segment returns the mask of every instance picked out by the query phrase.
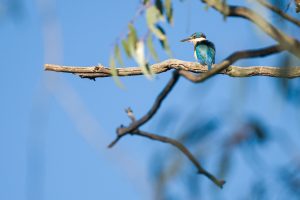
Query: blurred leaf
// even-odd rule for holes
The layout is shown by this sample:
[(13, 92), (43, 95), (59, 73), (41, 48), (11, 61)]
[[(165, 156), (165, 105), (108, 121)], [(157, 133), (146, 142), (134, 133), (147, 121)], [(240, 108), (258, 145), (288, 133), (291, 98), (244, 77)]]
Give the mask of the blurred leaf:
[(163, 17), (160, 12), (155, 6), (153, 6), (149, 7), (146, 11), (146, 15), (147, 23), (150, 24), (154, 24), (161, 20), (163, 20)]
[(152, 36), (150, 33), (147, 39), (147, 45), (150, 53), (153, 58), (156, 62), (159, 62), (159, 58), (157, 54), (153, 45), (153, 41)]
[(210, 6), (207, 4), (204, 5), (204, 10), (207, 11), (209, 10)]
[(286, 3), (288, 3), (284, 0), (285, 1), (281, 0), (271, 0), (271, 2), (270, 3), (274, 5), (276, 7), (282, 10), (286, 7)]
[(122, 44), (123, 48), (125, 51), (126, 55), (130, 58), (132, 58), (132, 57), (131, 53), (129, 49), (128, 42), (124, 39), (123, 41), (122, 39)]
[[(228, 9), (227, 0), (222, 0), (222, 6), (224, 10), (227, 9)], [(227, 15), (224, 11), (223, 18), (223, 20), (226, 21), (227, 19)]]
[(176, 113), (178, 112), (177, 107), (172, 107), (167, 110), (168, 111), (163, 112), (159, 119), (158, 120), (155, 127), (155, 132), (159, 132), (161, 133), (166, 132), (170, 132), (171, 131), (174, 124), (179, 123), (178, 117), (179, 118), (180, 116)]
[(226, 17), (229, 13), (229, 8), (227, 4), (227, 1), (225, 0), (215, 0), (213, 6), (214, 4), (214, 8), (215, 6), (217, 10), (221, 10), (223, 15), (224, 15), (224, 19), (226, 19)]
[(167, 20), (169, 24), (173, 24), (173, 9), (171, 0), (165, 0), (165, 5)]
[(151, 79), (152, 79), (152, 73), (150, 69), (149, 68), (148, 64), (146, 63), (145, 54), (145, 47), (144, 42), (145, 41), (142, 40), (138, 41), (137, 46), (137, 47), (135, 55), (135, 59), (136, 61), (140, 66), (143, 73), (146, 77), (146, 78)]
[(22, 1), (20, 0), (9, 0), (3, 1), (0, 0), (0, 19), (4, 18), (3, 17), (8, 19), (10, 18), (17, 21), (18, 20), (22, 20), (24, 16), (24, 6)]
[(267, 134), (265, 130), (261, 124), (257, 122), (255, 122), (251, 124), (256, 137), (257, 137), (257, 138), (260, 142), (264, 142), (267, 138)]
[(133, 25), (131, 23), (127, 26), (129, 26), (128, 43), (128, 48), (130, 52), (130, 55), (134, 55), (134, 52), (135, 54), (138, 39), (136, 31)]
[(114, 53), (117, 60), (120, 65), (124, 65), (123, 61), (122, 61), (120, 49), (118, 45), (116, 44), (114, 49)]
[[(164, 38), (166, 39), (160, 40), (160, 43), (162, 47), (165, 51), (169, 57), (172, 57), (172, 53), (168, 42), (167, 37)], [(156, 27), (165, 35), (165, 32), (161, 26), (157, 25)]]
[(162, 40), (166, 40), (166, 36), (162, 33), (164, 32), (159, 31), (161, 30), (156, 27), (156, 26), (152, 25), (154, 26), (150, 26), (149, 28), (158, 38), (158, 39)]
[(231, 156), (230, 156), (232, 152), (228, 149), (224, 149), (222, 150), (223, 152), (219, 161), (218, 167), (219, 166), (218, 172), (218, 176), (221, 177), (226, 177), (228, 175), (228, 171), (229, 172), (232, 165), (232, 160)]
[(149, 0), (143, 0), (143, 5), (145, 5), (151, 1)]
[(210, 119), (206, 121), (200, 118), (196, 118), (193, 120), (189, 119), (189, 120), (187, 124), (181, 132), (185, 133), (180, 136), (180, 141), (190, 145), (193, 144), (197, 144), (197, 143), (213, 133), (219, 126), (220, 122), (218, 119), (214, 118)]
[(172, 53), (167, 39), (163, 40), (160, 40), (160, 42), (162, 46), (166, 52), (169, 57), (172, 57)]
[(113, 56), (110, 57), (110, 61), (109, 63), (112, 76), (113, 79), (115, 83), (119, 88), (124, 89), (125, 87), (120, 80), (118, 76), (118, 74), (115, 63), (115, 60)]
[(162, 14), (163, 16), (164, 10), (163, 4), (161, 0), (155, 0), (155, 6), (159, 11), (161, 16)]
[(270, 197), (268, 197), (267, 188), (263, 180), (259, 180), (259, 181), (254, 182), (251, 187), (251, 191), (250, 192), (249, 197), (252, 197), (249, 199), (258, 199), (256, 200), (270, 199)]
[(156, 7), (152, 6), (146, 10), (146, 16), (147, 24), (149, 28), (153, 33), (157, 37), (161, 40), (164, 40), (166, 38), (164, 33), (159, 29), (155, 26), (158, 21), (162, 19), (162, 17), (159, 11)]
[(112, 73), (113, 75), (117, 75), (115, 68), (116, 70), (115, 66), (116, 68), (115, 63), (115, 61), (113, 56), (111, 56), (110, 59), (109, 63), (110, 67), (110, 68), (114, 68), (114, 70), (112, 70)]

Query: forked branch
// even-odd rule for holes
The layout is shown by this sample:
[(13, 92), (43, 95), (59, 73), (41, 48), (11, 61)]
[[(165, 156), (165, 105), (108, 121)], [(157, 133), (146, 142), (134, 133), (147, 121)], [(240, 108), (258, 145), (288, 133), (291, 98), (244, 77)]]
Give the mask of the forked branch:
[[(145, 137), (149, 139), (165, 143), (167, 143), (173, 146), (183, 153), (193, 164), (197, 169), (197, 172), (207, 177), (208, 178), (219, 187), (222, 188), (226, 181), (217, 179), (217, 178), (202, 167), (202, 166), (191, 152), (180, 142), (174, 139), (167, 137), (154, 134), (139, 130), (139, 128), (142, 124), (141, 125), (141, 120), (136, 121), (135, 117), (131, 109), (129, 107), (126, 111), (126, 112), (129, 118), (131, 119), (132, 123), (127, 128), (123, 127), (119, 128), (117, 131), (117, 138), (108, 146), (111, 147), (122, 137), (129, 134), (131, 135), (135, 135)], [(161, 94), (163, 93), (165, 94), (164, 96), (158, 95), (164, 98), (157, 99), (155, 102), (150, 111), (143, 117), (140, 119), (147, 118), (149, 121), (153, 115), (150, 114), (151, 110), (155, 111), (154, 114), (158, 109), (159, 107), (157, 103), (162, 101), (171, 90), (165, 90), (166, 88), (170, 88), (170, 84), (174, 81), (173, 77), (171, 79)], [(173, 75), (174, 76), (178, 76), (178, 73), (175, 71)], [(122, 133), (121, 134), (120, 130), (127, 131)], [(174, 85), (176, 83), (175, 82), (172, 84)]]
[(143, 117), (138, 120), (134, 120), (128, 127), (124, 127), (122, 126), (117, 129), (117, 138), (107, 147), (113, 147), (119, 139), (125, 135), (130, 133), (135, 130), (136, 130), (152, 118), (157, 111), (160, 107), (163, 101), (167, 96), (173, 88), (177, 82), (179, 78), (179, 75), (177, 71), (174, 71), (172, 76), (168, 83), (157, 97), (154, 103), (150, 109)]
[[(201, 82), (218, 73), (236, 77), (263, 76), (267, 76), (291, 78), (300, 77), (300, 67), (279, 68), (262, 66), (244, 67), (230, 66), (235, 62), (240, 59), (246, 58), (261, 57), (269, 55), (283, 51), (285, 49), (280, 45), (274, 45), (269, 47), (253, 50), (237, 51), (229, 56), (220, 63), (215, 65), (213, 69), (208, 71), (206, 66), (201, 65), (197, 63), (172, 59), (150, 66), (152, 72), (157, 74), (165, 72), (171, 69), (175, 69), (170, 80), (159, 95), (157, 97), (149, 111), (144, 116), (137, 120), (136, 120), (130, 108), (126, 111), (132, 122), (127, 126), (121, 126), (116, 130), (117, 134), (116, 138), (108, 147), (112, 147), (123, 137), (128, 134), (141, 136), (158, 141), (171, 144), (180, 150), (196, 167), (199, 173), (207, 177), (217, 185), (222, 188), (225, 181), (218, 179), (203, 168), (188, 149), (182, 144), (179, 141), (166, 137), (141, 131), (139, 128), (150, 120), (156, 113), (165, 99), (174, 87), (181, 75), (194, 82)], [(83, 78), (87, 78), (94, 79), (100, 77), (108, 77), (113, 75), (110, 68), (102, 66), (88, 67), (71, 67), (45, 64), (45, 70), (72, 73), (78, 75)], [(141, 75), (143, 74), (140, 67), (133, 67), (129, 68), (117, 68), (117, 76), (128, 76)], [(204, 73), (200, 74), (194, 75), (194, 73)]]

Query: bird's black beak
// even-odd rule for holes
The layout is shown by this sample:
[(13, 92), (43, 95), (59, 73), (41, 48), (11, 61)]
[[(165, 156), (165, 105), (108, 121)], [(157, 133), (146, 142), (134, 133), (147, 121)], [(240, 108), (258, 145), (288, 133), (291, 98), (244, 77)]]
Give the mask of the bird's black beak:
[(182, 39), (181, 42), (186, 42), (192, 39), (190, 38), (192, 37), (187, 37), (189, 38)]

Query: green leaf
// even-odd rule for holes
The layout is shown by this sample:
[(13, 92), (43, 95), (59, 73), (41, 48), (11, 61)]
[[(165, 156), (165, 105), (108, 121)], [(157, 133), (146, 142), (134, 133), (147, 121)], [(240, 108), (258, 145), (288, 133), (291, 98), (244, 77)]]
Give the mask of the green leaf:
[(162, 19), (162, 17), (159, 11), (156, 7), (152, 6), (148, 8), (146, 12), (146, 16), (147, 24), (149, 28), (153, 33), (155, 36), (161, 40), (164, 40), (166, 38), (164, 34), (156, 27), (156, 23), (160, 20)]
[(173, 24), (173, 9), (171, 0), (165, 0), (165, 5), (167, 20), (169, 24)]
[(156, 24), (158, 21), (163, 20), (163, 17), (158, 9), (154, 6), (150, 6), (146, 11), (146, 18), (147, 22), (149, 25)]
[(110, 61), (109, 63), (112, 76), (113, 79), (115, 83), (119, 88), (124, 89), (125, 87), (120, 80), (118, 74), (115, 63), (115, 60), (113, 56), (110, 57)]
[(128, 43), (128, 48), (130, 52), (131, 55), (135, 55), (134, 54), (136, 50), (136, 47), (138, 39), (136, 31), (133, 25), (131, 23), (127, 26), (129, 26)]
[(172, 57), (172, 51), (171, 50), (167, 39), (163, 40), (160, 40), (160, 42), (163, 48), (166, 52), (169, 57)]
[(205, 4), (204, 9), (206, 11), (208, 11), (210, 7), (209, 5)]
[(123, 39), (125, 40), (122, 40), (122, 45), (125, 52), (128, 57), (131, 58), (132, 56), (130, 51), (129, 48), (127, 40)]
[(159, 11), (162, 16), (164, 12), (164, 9), (163, 4), (161, 0), (155, 0), (155, 6)]
[(164, 32), (162, 32), (157, 28), (155, 27), (157, 26), (152, 25), (154, 26), (150, 26), (149, 28), (156, 37), (161, 40), (165, 40), (166, 38), (166, 36), (162, 33)]
[(215, 3), (214, 1), (213, 5), (208, 4), (211, 6), (214, 6), (217, 10), (221, 10), (223, 15), (226, 16), (229, 14), (229, 6), (227, 5), (227, 1), (225, 0), (215, 0)]
[(143, 5), (147, 5), (145, 4), (149, 3), (150, 0), (143, 0)]
[(120, 65), (124, 65), (121, 55), (120, 49), (118, 45), (116, 44), (114, 49), (114, 53), (117, 60)]
[[(172, 54), (168, 41), (166, 36), (164, 40), (159, 40), (162, 47), (165, 51), (169, 57), (172, 57)], [(165, 32), (161, 26), (157, 25), (156, 27), (165, 35)]]
[(147, 45), (150, 53), (153, 58), (156, 62), (159, 62), (159, 58), (155, 50), (153, 43), (153, 39), (151, 34), (150, 33), (147, 39)]
[(116, 67), (114, 58), (112, 55), (110, 58), (109, 65), (111, 69), (114, 68), (114, 70), (112, 70), (112, 75), (117, 75), (116, 71)]

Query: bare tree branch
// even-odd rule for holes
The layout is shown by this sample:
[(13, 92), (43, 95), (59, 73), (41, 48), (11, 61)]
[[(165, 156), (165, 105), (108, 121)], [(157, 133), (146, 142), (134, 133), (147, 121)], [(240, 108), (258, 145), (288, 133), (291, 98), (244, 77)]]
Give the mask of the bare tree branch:
[(269, 23), (262, 17), (258, 14), (252, 10), (248, 8), (240, 6), (230, 6), (223, 3), (219, 0), (200, 0), (204, 3), (210, 6), (221, 13), (225, 16), (235, 17), (239, 17), (250, 20), (251, 21), (255, 24), (263, 31), (279, 43), (282, 47), (290, 52), (296, 56), (300, 58), (300, 43), (298, 40), (287, 35), (283, 32), (279, 30), (271, 24)]
[[(183, 153), (194, 165), (197, 169), (199, 174), (202, 174), (208, 178), (213, 182), (219, 187), (222, 188), (226, 181), (217, 179), (216, 177), (204, 169), (202, 166), (193, 155), (183, 144), (178, 141), (174, 139), (163, 136), (158, 135), (139, 130), (138, 127), (129, 132), (126, 132), (122, 135), (118, 134), (117, 138), (108, 146), (111, 147), (123, 136), (127, 134), (136, 135), (148, 138), (152, 140), (160, 141), (161, 142), (170, 144), (175, 147)], [(125, 110), (125, 111), (130, 119), (131, 119), (132, 123), (131, 125), (137, 123), (135, 117), (131, 108), (129, 108)], [(174, 75), (178, 76), (178, 74), (175, 70)], [(149, 115), (144, 115), (149, 117), (147, 118), (150, 119)], [(157, 108), (156, 110), (159, 108), (155, 106), (152, 106)], [(168, 86), (165, 88), (169, 88)]]
[(260, 4), (276, 13), (282, 17), (283, 18), (291, 22), (300, 27), (300, 21), (287, 14), (283, 11), (275, 6), (264, 0), (257, 0)]
[[(135, 135), (145, 137), (149, 139), (167, 143), (175, 147), (183, 153), (193, 164), (197, 168), (198, 173), (202, 174), (208, 178), (221, 188), (225, 185), (225, 180), (220, 180), (204, 169), (190, 151), (180, 142), (174, 139), (139, 130), (139, 128), (146, 123), (156, 114), (162, 103), (174, 87), (181, 75), (193, 82), (202, 82), (216, 74), (223, 74), (234, 77), (266, 76), (286, 78), (291, 78), (300, 77), (300, 67), (290, 67), (280, 68), (265, 66), (258, 66), (244, 67), (232, 66), (233, 63), (240, 59), (266, 56), (286, 50), (300, 58), (300, 42), (296, 39), (289, 36), (275, 27), (254, 11), (245, 7), (237, 6), (228, 6), (220, 0), (201, 0), (221, 13), (225, 16), (239, 17), (250, 20), (271, 37), (277, 41), (279, 45), (275, 45), (260, 49), (239, 51), (233, 53), (220, 63), (214, 65), (213, 69), (208, 71), (206, 66), (193, 62), (188, 62), (180, 60), (172, 59), (159, 63), (154, 64), (150, 66), (152, 72), (156, 74), (162, 73), (172, 69), (175, 69), (171, 78), (165, 87), (157, 97), (149, 111), (137, 121), (130, 108), (126, 110), (127, 116), (131, 119), (131, 123), (127, 126), (121, 125), (116, 131), (117, 135), (114, 141), (111, 142), (108, 147), (111, 148), (125, 135)], [(112, 71), (110, 67), (105, 67), (101, 65), (90, 67), (63, 66), (50, 64), (45, 64), (45, 70), (59, 72), (73, 73), (83, 78), (88, 78), (93, 79), (103, 77), (109, 77), (114, 75), (121, 76), (134, 76), (143, 74), (141, 67), (117, 68), (116, 73)], [(299, 26), (300, 22), (285, 13), (279, 9), (263, 0), (257, 0), (264, 6), (275, 12), (284, 18)]]
[[(238, 60), (247, 58), (262, 57), (281, 52), (284, 49), (279, 45), (273, 45), (268, 47), (252, 50), (238, 51), (232, 54), (219, 64), (215, 65), (213, 69), (208, 72), (207, 67), (195, 62), (190, 62), (173, 59), (171, 59), (158, 63), (154, 64), (150, 66), (152, 72), (156, 74), (162, 73), (172, 69), (180, 70), (180, 74), (190, 80), (194, 82), (200, 82), (217, 73), (228, 75), (232, 77), (266, 76), (285, 78), (293, 78), (300, 77), (300, 67), (283, 67), (281, 68), (265, 66), (255, 66), (247, 67), (229, 66)], [(87, 67), (61, 66), (50, 64), (45, 64), (45, 70), (59, 72), (72, 73), (78, 75), (83, 78), (89, 78), (93, 79), (103, 77), (108, 77), (112, 76), (111, 69), (103, 66)], [(117, 76), (129, 76), (144, 75), (140, 67), (129, 67), (127, 68), (117, 68)], [(200, 76), (196, 76), (188, 72), (199, 73), (205, 73)]]
[(136, 135), (148, 138), (152, 140), (160, 141), (161, 142), (170, 144), (175, 147), (183, 153), (194, 165), (197, 169), (199, 174), (202, 174), (208, 178), (221, 188), (222, 188), (226, 181), (217, 179), (216, 177), (204, 169), (201, 165), (193, 155), (183, 144), (178, 141), (174, 139), (154, 134), (139, 130), (136, 130), (132, 132), (132, 135)]
[[(151, 108), (143, 117), (138, 120), (132, 121), (132, 123), (127, 127), (122, 126), (117, 129), (117, 137), (108, 147), (110, 148), (114, 146), (118, 141), (119, 139), (125, 135), (130, 133), (135, 130), (136, 130), (148, 121), (150, 120), (160, 107), (163, 101), (167, 96), (173, 88), (177, 82), (179, 78), (179, 74), (178, 71), (174, 71), (172, 76), (168, 83), (157, 97), (154, 103)], [(127, 112), (128, 114), (128, 109)]]
[(300, 0), (294, 0), (294, 1), (296, 8), (296, 13), (299, 13), (300, 11)]

